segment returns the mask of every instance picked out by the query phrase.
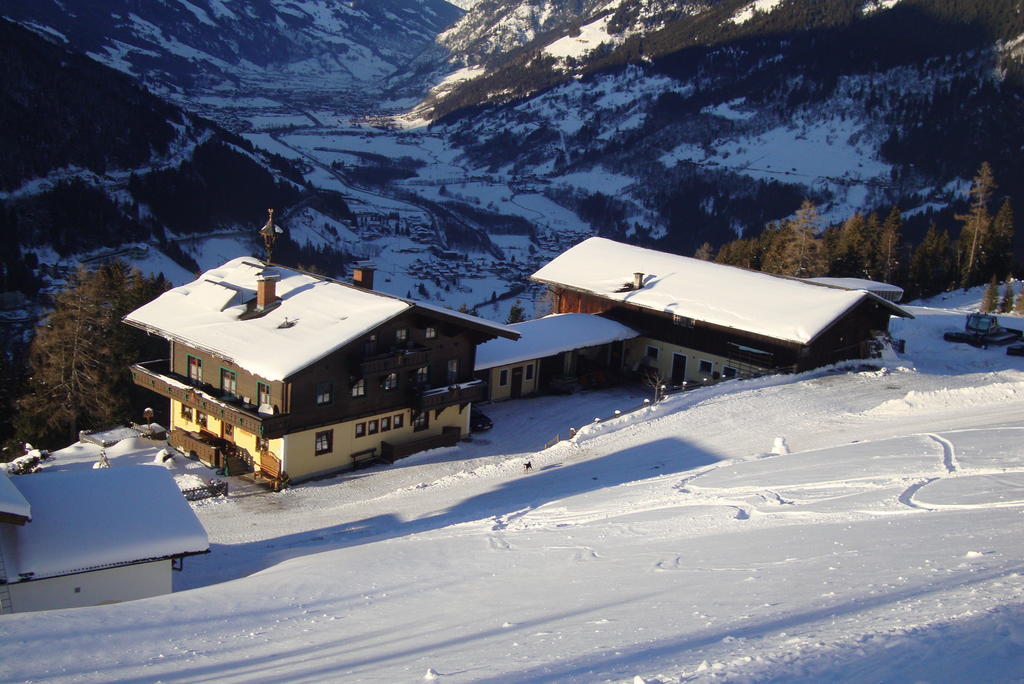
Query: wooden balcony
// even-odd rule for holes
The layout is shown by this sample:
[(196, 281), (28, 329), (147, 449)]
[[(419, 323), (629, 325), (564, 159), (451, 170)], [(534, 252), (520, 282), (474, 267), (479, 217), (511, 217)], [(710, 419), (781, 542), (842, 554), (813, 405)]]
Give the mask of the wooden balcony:
[(410, 349), (408, 350), (395, 350), (390, 352), (369, 357), (363, 360), (360, 365), (363, 376), (388, 372), (396, 372), (418, 368), (428, 364), (428, 352), (424, 349)]
[(268, 438), (280, 437), (287, 431), (291, 419), (289, 415), (266, 415), (258, 413), (255, 407), (249, 407), (234, 397), (217, 397), (212, 388), (191, 386), (186, 378), (174, 374), (157, 372), (146, 367), (147, 364), (135, 364), (131, 368), (134, 383), (158, 394), (175, 400), (193, 409), (240, 428), (252, 434)]
[(485, 384), (478, 380), (454, 385), (444, 388), (439, 388), (424, 390), (416, 400), (417, 408), (422, 410), (431, 409), (439, 410), (454, 405), (483, 400)]

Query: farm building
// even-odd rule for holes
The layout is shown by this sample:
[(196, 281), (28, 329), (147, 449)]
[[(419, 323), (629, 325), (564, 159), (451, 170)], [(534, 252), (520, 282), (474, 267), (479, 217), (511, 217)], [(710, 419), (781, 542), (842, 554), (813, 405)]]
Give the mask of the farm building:
[(564, 252), (534, 274), (532, 280), (548, 285), (554, 300), (554, 313), (598, 314), (636, 330), (640, 335), (624, 344), (623, 363), (625, 368), (642, 370), (672, 385), (778, 372), (800, 371), (845, 360), (868, 357), (877, 349), (878, 339), (886, 335), (891, 316), (913, 317), (895, 304), (871, 292), (823, 285), (646, 249), (601, 238), (590, 238)]
[(71, 472), (40, 473), (10, 477), (0, 473), (0, 613), (21, 612), (96, 605), (161, 595), (172, 591), (172, 569), (186, 556), (208, 552), (207, 534), (179, 490), (171, 475), (161, 466), (140, 466)]
[(473, 377), (477, 345), (496, 337), (517, 338), (515, 330), (476, 317), (373, 291), (373, 271), (356, 268), (354, 285), (244, 257), (202, 274), (196, 281), (171, 290), (126, 316), (125, 322), (169, 340), (169, 360), (133, 365), (134, 382), (170, 399), (170, 443), (233, 475), (249, 470), (276, 486), (377, 461), (390, 462), (420, 450), (453, 444), (468, 431), (470, 404), (484, 397), (484, 384)]

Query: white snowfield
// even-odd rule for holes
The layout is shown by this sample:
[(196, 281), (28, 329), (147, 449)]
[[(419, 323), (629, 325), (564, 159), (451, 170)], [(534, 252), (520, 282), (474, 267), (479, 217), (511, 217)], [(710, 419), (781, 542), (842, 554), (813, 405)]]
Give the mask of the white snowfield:
[[(1020, 681), (1024, 673), (1024, 359), (941, 341), (941, 331), (963, 327), (952, 298), (931, 308), (911, 307), (916, 319), (893, 321), (896, 334), (907, 338), (907, 353), (868, 365), (717, 385), (673, 396), (659, 404), (604, 420), (643, 400), (622, 390), (505, 402), (487, 407), (495, 428), (463, 445), (283, 491), (200, 502), (195, 507), (210, 536), (212, 554), (187, 561), (176, 594), (118, 605), (0, 617), (0, 679), (12, 681), (422, 682), (919, 682)], [(536, 451), (568, 426), (584, 427), (574, 439)]]

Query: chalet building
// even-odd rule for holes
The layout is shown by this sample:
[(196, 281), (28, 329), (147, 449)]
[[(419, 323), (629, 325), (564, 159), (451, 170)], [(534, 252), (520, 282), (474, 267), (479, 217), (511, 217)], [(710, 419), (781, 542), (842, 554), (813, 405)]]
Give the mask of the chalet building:
[(870, 292), (834, 287), (655, 251), (599, 238), (590, 238), (561, 254), (533, 275), (532, 280), (548, 285), (554, 298), (554, 312), (599, 314), (636, 330), (640, 335), (624, 344), (623, 366), (656, 374), (672, 385), (762, 374), (768, 372), (794, 372), (870, 355), (879, 336), (887, 332), (890, 316), (913, 317), (895, 304)]
[(205, 273), (192, 283), (171, 290), (126, 316), (125, 322), (169, 340), (169, 361), (133, 365), (134, 382), (170, 399), (170, 440), (175, 446), (233, 474), (250, 469), (277, 486), (379, 460), (390, 462), (419, 450), (453, 444), (468, 431), (470, 403), (483, 398), (483, 383), (473, 378), (476, 345), (496, 337), (518, 338), (510, 328), (449, 310), (375, 292), (372, 288), (372, 269), (357, 269), (352, 285), (248, 258), (239, 258)]
[(576, 388), (604, 385), (619, 378), (621, 373), (624, 344), (640, 334), (626, 326), (604, 317), (578, 313), (574, 314), (558, 314), (510, 325), (522, 337), (517, 341), (501, 338), (486, 342), (477, 349), (476, 375), (487, 384), (487, 399), (497, 401), (531, 395), (543, 391), (570, 391)]
[(10, 477), (0, 472), (0, 614), (98, 605), (161, 595), (172, 592), (172, 570), (182, 568), (182, 558), (208, 552), (208, 536), (168, 471), (160, 466), (150, 465), (69, 472), (45, 472)]

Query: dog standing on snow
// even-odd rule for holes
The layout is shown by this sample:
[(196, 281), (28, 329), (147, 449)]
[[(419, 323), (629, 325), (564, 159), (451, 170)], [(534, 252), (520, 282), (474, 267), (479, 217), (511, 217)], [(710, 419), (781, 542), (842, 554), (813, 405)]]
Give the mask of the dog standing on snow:
[(532, 464), (530, 461), (526, 461), (524, 465), (524, 473), (527, 473), (533, 470)]

